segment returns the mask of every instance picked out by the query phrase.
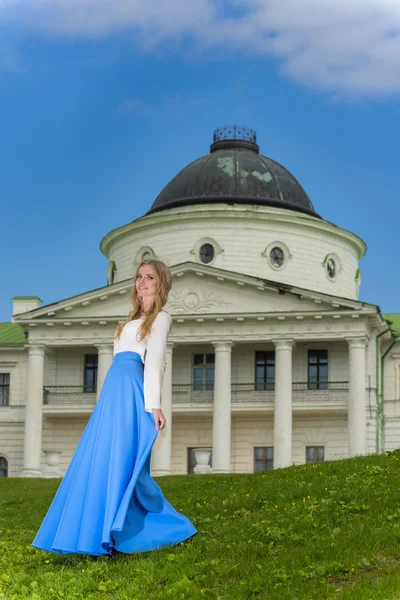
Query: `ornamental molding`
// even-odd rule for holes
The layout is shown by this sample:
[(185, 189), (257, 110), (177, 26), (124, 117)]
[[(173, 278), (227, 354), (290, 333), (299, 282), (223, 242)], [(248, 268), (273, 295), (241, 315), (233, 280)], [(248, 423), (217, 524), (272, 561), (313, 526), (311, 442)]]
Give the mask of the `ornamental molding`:
[(152, 258), (156, 256), (156, 254), (153, 248), (149, 246), (141, 246), (137, 252), (136, 253), (133, 265), (133, 267), (136, 271), (136, 267), (137, 268), (139, 263), (143, 260), (143, 256), (147, 253)]
[(10, 370), (8, 369), (14, 369), (18, 364), (18, 362), (14, 361), (4, 361), (4, 362), (0, 360), (0, 373), (2, 373), (4, 369)]
[(172, 312), (179, 314), (191, 313), (195, 312), (200, 313), (206, 313), (214, 309), (227, 308), (237, 308), (234, 303), (226, 301), (222, 295), (217, 293), (205, 290), (192, 288), (183, 288), (173, 292), (169, 296), (168, 305)]
[(212, 343), (214, 347), (216, 352), (229, 351), (230, 353), (232, 349), (235, 345), (235, 341), (234, 343), (232, 340), (215, 340), (217, 341), (212, 341)]
[(349, 346), (349, 348), (358, 348), (365, 349), (367, 345), (368, 341), (367, 337), (362, 336), (360, 337), (354, 337), (350, 338), (346, 337), (346, 340)]
[(271, 339), (272, 343), (274, 344), (277, 351), (281, 350), (285, 350), (292, 351), (295, 345), (295, 340), (289, 338), (285, 339), (279, 338), (281, 339)]

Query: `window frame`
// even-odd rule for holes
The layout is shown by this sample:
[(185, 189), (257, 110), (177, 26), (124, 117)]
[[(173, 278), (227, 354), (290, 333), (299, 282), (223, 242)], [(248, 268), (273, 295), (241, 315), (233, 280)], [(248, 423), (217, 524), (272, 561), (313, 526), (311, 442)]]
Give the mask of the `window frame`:
[[(6, 407), (10, 406), (10, 401), (11, 379), (11, 372), (7, 371), (0, 371), (0, 406)], [(8, 383), (2, 381), (2, 378), (6, 378), (8, 375)], [(5, 396), (7, 401), (3, 401)]]
[[(328, 389), (329, 375), (329, 356), (328, 349), (308, 349), (307, 356), (307, 386), (309, 390), (315, 390)], [(310, 357), (311, 353), (317, 353), (317, 360), (314, 364), (310, 362)], [(317, 375), (316, 373), (316, 378), (314, 381), (314, 376), (310, 376), (310, 368), (316, 367)], [(322, 376), (320, 373), (320, 368), (326, 366), (326, 376)], [(326, 362), (322, 362), (319, 354), (323, 353), (327, 354), (326, 355)], [(326, 378), (321, 380), (321, 376), (322, 377)]]
[[(83, 393), (97, 393), (98, 364), (98, 354), (92, 353), (85, 353), (84, 357), (83, 378)], [(93, 375), (92, 380), (95, 379), (91, 384), (87, 384), (86, 379), (87, 374), (88, 370), (93, 371)], [(87, 362), (88, 357), (94, 357), (95, 359), (93, 365), (88, 365)]]
[[(215, 381), (215, 352), (192, 352), (192, 366), (191, 370), (192, 378), (192, 391), (214, 391)], [(198, 367), (202, 369), (202, 380), (200, 384), (196, 379), (195, 371)], [(201, 365), (195, 365), (195, 356), (203, 356), (203, 361)], [(207, 371), (212, 368), (212, 383), (210, 378), (207, 377)], [(213, 362), (207, 362), (207, 356), (213, 356), (214, 358)]]
[[(274, 446), (253, 446), (253, 473), (267, 472), (273, 470), (274, 466)], [(261, 459), (256, 457), (256, 450), (261, 450), (265, 451)], [(256, 465), (260, 460), (264, 468), (256, 471)], [(268, 451), (271, 451), (272, 456), (268, 457)]]
[[(210, 264), (215, 260), (216, 252), (215, 248), (213, 244), (209, 242), (204, 242), (200, 247), (198, 253), (200, 262), (203, 264), (209, 265)], [(202, 249), (207, 246), (211, 248), (212, 250), (212, 255), (210, 259), (211, 260), (204, 260), (204, 257), (202, 257)]]
[[(276, 271), (280, 271), (286, 268), (287, 265), (290, 259), (291, 260), (293, 256), (288, 246), (284, 242), (276, 240), (270, 243), (261, 254), (263, 256), (267, 259), (268, 265), (270, 268)], [(274, 265), (271, 259), (271, 253), (274, 248), (279, 248), (283, 254), (283, 261), (281, 265)]]
[[(275, 391), (276, 360), (276, 355), (274, 350), (256, 350), (254, 357), (254, 390), (271, 391)], [(264, 371), (263, 380), (259, 382), (257, 380), (257, 367), (264, 367)], [(257, 362), (257, 354), (265, 354), (265, 360), (264, 364), (258, 365)], [(268, 376), (268, 368), (273, 366), (273, 376)], [(273, 359), (273, 364), (268, 364), (268, 360), (270, 360)], [(268, 355), (270, 355), (268, 359)], [(260, 385), (261, 387), (257, 387)]]
[[(197, 240), (190, 251), (190, 254), (194, 255), (198, 264), (210, 266), (214, 265), (217, 259), (218, 255), (223, 252), (223, 248), (218, 243), (215, 239), (208, 236), (206, 236)], [(214, 254), (212, 260), (207, 263), (203, 262), (203, 261), (200, 257), (200, 251), (201, 247), (206, 244), (210, 244), (214, 250)]]
[[(321, 445), (309, 446), (309, 445), (305, 447), (305, 454), (306, 464), (317, 464), (323, 462), (325, 462), (325, 446)], [(313, 450), (315, 451), (315, 455), (314, 460), (310, 461), (308, 461), (308, 452), (309, 450)], [(316, 460), (317, 458), (317, 453), (318, 449), (323, 451), (323, 456), (322, 460)]]

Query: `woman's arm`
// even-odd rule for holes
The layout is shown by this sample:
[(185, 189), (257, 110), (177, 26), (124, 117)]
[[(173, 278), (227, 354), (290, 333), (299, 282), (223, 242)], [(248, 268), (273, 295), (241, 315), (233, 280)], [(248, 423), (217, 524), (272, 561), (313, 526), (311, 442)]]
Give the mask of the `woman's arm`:
[(158, 409), (161, 413), (161, 392), (166, 363), (166, 345), (172, 322), (170, 315), (166, 311), (161, 311), (157, 316), (152, 326), (152, 330), (147, 339), (147, 346), (145, 359), (144, 376), (144, 388), (145, 410), (152, 413), (154, 409)]

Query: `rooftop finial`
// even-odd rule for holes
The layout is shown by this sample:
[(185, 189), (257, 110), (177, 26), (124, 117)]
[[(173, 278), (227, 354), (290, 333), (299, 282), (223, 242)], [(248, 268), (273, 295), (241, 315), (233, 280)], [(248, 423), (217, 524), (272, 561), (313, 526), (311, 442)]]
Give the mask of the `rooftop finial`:
[(229, 147), (240, 147), (252, 150), (258, 153), (259, 152), (259, 148), (257, 144), (257, 140), (256, 131), (248, 127), (234, 125), (232, 126), (226, 126), (220, 127), (214, 130), (213, 139), (213, 143), (210, 148), (211, 152)]
[(241, 126), (234, 125), (232, 126), (226, 126), (220, 127), (214, 130), (213, 141), (216, 142), (224, 140), (242, 140), (250, 142), (256, 144), (257, 140), (256, 131), (250, 128)]

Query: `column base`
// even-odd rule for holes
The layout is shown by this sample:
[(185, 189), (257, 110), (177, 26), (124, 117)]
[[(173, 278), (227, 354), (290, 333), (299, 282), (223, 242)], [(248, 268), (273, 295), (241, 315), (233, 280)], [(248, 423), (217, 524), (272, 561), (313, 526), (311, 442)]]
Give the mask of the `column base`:
[(171, 475), (171, 471), (169, 470), (158, 469), (151, 472), (151, 476), (154, 477), (158, 477), (162, 476)]
[(230, 474), (231, 472), (231, 470), (223, 469), (212, 469), (212, 472), (213, 474), (220, 473)]
[(22, 476), (23, 477), (32, 477), (30, 478), (37, 477), (42, 477), (43, 475), (41, 470), (31, 469), (23, 469)]

